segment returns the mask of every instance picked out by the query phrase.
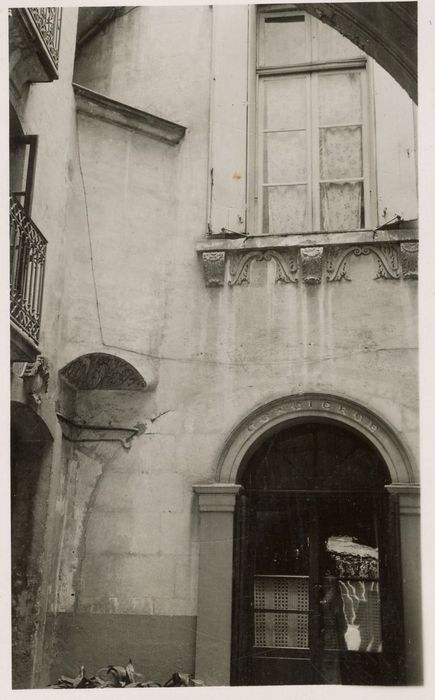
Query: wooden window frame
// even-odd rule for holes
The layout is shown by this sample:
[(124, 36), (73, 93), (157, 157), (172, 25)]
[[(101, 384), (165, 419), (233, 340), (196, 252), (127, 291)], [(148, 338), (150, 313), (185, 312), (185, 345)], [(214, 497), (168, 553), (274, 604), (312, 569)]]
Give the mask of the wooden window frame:
[(30, 217), (31, 211), (35, 176), (38, 141), (38, 135), (14, 135), (10, 137), (10, 145), (24, 146), (29, 146), (29, 151), (25, 176), (25, 183), (24, 190), (11, 192), (11, 194), (18, 199), (24, 197), (23, 208)]
[[(316, 81), (319, 74), (359, 71), (362, 76), (363, 173), (361, 179), (364, 189), (364, 225), (360, 230), (373, 230), (377, 225), (376, 151), (375, 136), (373, 69), (372, 60), (361, 52), (361, 57), (331, 61), (312, 60), (300, 64), (272, 67), (261, 65), (259, 57), (261, 49), (260, 39), (261, 25), (266, 17), (281, 15), (304, 15), (307, 36), (313, 36), (312, 21), (319, 21), (295, 7), (271, 6), (263, 9), (252, 6), (250, 10), (248, 41), (248, 57), (249, 63), (248, 86), (247, 147), (247, 230), (256, 236), (290, 236), (296, 233), (265, 233), (263, 229), (262, 162), (262, 135), (259, 127), (262, 107), (261, 97), (262, 83), (269, 76), (304, 75), (313, 76)], [(313, 167), (318, 171), (319, 150), (316, 137), (318, 133), (318, 126), (309, 123), (307, 127), (309, 146), (307, 179), (309, 188), (307, 198), (309, 210), (307, 218), (307, 229), (298, 233), (335, 233), (330, 230), (322, 230), (320, 226), (320, 194), (319, 179), (313, 176)], [(318, 125), (318, 115), (310, 103), (309, 116), (310, 123), (314, 113)], [(308, 90), (313, 94), (315, 90), (308, 86)], [(313, 45), (318, 41), (314, 34)]]

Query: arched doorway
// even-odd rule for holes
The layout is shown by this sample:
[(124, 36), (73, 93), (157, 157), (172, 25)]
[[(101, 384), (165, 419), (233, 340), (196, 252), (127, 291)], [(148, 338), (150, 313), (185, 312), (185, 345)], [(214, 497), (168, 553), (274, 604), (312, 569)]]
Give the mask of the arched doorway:
[(396, 539), (396, 514), (385, 487), (391, 480), (387, 465), (370, 442), (352, 429), (337, 422), (317, 418), (293, 422), (263, 437), (242, 463), (237, 480), (242, 487), (236, 508), (234, 616), (233, 623), (233, 683), (244, 685), (313, 684), (333, 683), (367, 685), (391, 685), (403, 683), (403, 641), (398, 543)]
[[(419, 569), (419, 487), (414, 459), (402, 436), (376, 412), (342, 395), (309, 392), (276, 398), (253, 409), (229, 434), (216, 463), (214, 483), (207, 482), (193, 486), (198, 498), (200, 518), (200, 540), (196, 650), (196, 674), (209, 685), (234, 685), (254, 682), (247, 677), (247, 667), (243, 663), (243, 655), (252, 643), (252, 623), (243, 624), (249, 606), (254, 607), (252, 566), (249, 572), (249, 562), (252, 557), (249, 542), (249, 509), (239, 494), (247, 489), (242, 484), (250, 460), (268, 439), (292, 426), (311, 424), (327, 424), (348, 431), (359, 438), (379, 468), (377, 486), (373, 494), (374, 502), (379, 495), (381, 506), (378, 533), (388, 528), (387, 545), (378, 546), (378, 562), (382, 562), (379, 581), (381, 604), (385, 582), (391, 581), (394, 588), (394, 610), (398, 610), (393, 622), (398, 659), (400, 664), (402, 613), (400, 602), (400, 585), (403, 591), (403, 624), (404, 628), (406, 683), (421, 684), (421, 643)], [(384, 646), (390, 638), (388, 603), (380, 612), (387, 623), (382, 640)], [(402, 682), (395, 668), (391, 666), (392, 683)], [(388, 572), (385, 556), (391, 564), (391, 577)], [(401, 565), (398, 549), (400, 539)], [(282, 682), (277, 674), (275, 683)], [(385, 676), (381, 682), (391, 682)]]

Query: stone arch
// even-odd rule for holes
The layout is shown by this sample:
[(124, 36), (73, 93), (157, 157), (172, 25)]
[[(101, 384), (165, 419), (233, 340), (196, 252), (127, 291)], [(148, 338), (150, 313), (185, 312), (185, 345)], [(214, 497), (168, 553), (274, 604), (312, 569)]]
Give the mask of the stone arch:
[(146, 381), (137, 369), (130, 363), (120, 357), (106, 353), (97, 352), (82, 355), (65, 365), (59, 372), (61, 377), (76, 390), (115, 390), (144, 391), (147, 387)]
[(327, 3), (303, 3), (299, 7), (332, 27), (358, 46), (366, 53), (377, 61), (406, 91), (413, 101), (417, 104), (417, 2)]
[(344, 425), (363, 437), (375, 447), (386, 463), (393, 483), (411, 484), (416, 482), (416, 472), (411, 455), (390, 425), (381, 417), (355, 401), (338, 395), (315, 393), (305, 393), (282, 397), (269, 402), (251, 412), (231, 433), (220, 455), (216, 470), (216, 483), (236, 484), (242, 469), (253, 452), (262, 440), (271, 434), (292, 423), (315, 419), (321, 421)]

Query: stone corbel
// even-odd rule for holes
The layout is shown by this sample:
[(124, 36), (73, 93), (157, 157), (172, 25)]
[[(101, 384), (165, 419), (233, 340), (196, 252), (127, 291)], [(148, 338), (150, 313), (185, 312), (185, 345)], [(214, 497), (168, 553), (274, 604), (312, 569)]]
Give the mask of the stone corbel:
[(306, 284), (320, 284), (322, 279), (323, 250), (323, 246), (315, 246), (300, 249), (302, 278)]
[(224, 285), (225, 275), (225, 261), (226, 255), (224, 251), (214, 251), (210, 252), (202, 252), (203, 273), (204, 272), (205, 285), (209, 287), (218, 287)]
[(37, 405), (41, 405), (41, 396), (43, 393), (47, 393), (48, 388), (49, 370), (48, 362), (44, 356), (38, 355), (34, 363), (25, 363), (20, 375), (24, 382), (26, 393), (29, 397), (29, 399)]
[(79, 423), (69, 418), (58, 412), (56, 415), (59, 421), (62, 431), (63, 436), (68, 440), (72, 442), (89, 442), (112, 441), (119, 441), (125, 449), (130, 449), (132, 439), (137, 436), (143, 434), (146, 430), (146, 425), (139, 423), (133, 427), (118, 427), (110, 425), (102, 426), (88, 425), (83, 423)]
[(418, 242), (412, 241), (414, 242), (404, 242), (400, 244), (400, 253), (403, 279), (418, 279)]

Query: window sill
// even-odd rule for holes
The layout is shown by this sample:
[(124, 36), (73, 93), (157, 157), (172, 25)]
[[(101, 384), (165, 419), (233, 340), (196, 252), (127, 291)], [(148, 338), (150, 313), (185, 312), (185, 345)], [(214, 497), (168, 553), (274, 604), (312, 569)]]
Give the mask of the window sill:
[(210, 287), (222, 287), (227, 279), (229, 286), (249, 284), (250, 263), (254, 260), (274, 260), (276, 267), (276, 282), (297, 284), (300, 280), (307, 284), (320, 284), (324, 278), (328, 283), (343, 279), (350, 280), (350, 256), (374, 255), (378, 264), (378, 273), (376, 278), (417, 280), (418, 244), (418, 228), (383, 230), (366, 230), (339, 232), (320, 232), (285, 235), (240, 236), (236, 238), (209, 236), (199, 240), (195, 248), (202, 260), (205, 284)]

